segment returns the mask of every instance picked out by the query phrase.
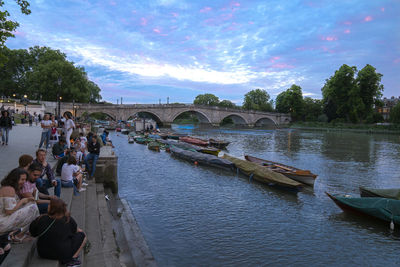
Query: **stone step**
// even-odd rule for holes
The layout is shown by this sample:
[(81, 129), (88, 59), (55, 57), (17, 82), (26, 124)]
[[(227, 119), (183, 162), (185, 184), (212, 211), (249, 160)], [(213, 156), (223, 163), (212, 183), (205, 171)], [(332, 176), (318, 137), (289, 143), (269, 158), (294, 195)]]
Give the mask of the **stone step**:
[[(87, 191), (82, 191), (84, 192), (80, 192), (78, 196), (74, 196), (72, 200), (71, 207), (70, 212), (71, 210), (71, 217), (76, 221), (78, 228), (82, 229), (85, 233), (85, 228), (86, 211), (85, 206), (86, 208), (86, 199)], [(83, 252), (84, 251), (81, 251), (80, 258), (83, 263), (83, 261), (85, 256)]]

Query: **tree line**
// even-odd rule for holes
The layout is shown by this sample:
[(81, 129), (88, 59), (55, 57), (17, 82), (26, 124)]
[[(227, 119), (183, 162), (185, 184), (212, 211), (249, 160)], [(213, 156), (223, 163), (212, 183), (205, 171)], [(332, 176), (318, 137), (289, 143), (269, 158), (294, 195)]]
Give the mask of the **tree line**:
[[(294, 84), (289, 88), (278, 95), (274, 101), (271, 100), (269, 95), (266, 90), (260, 89), (253, 90), (244, 95), (243, 106), (237, 106), (229, 100), (219, 101), (218, 97), (212, 94), (203, 94), (196, 97), (193, 103), (196, 104), (217, 106), (233, 108), (239, 108), (248, 110), (273, 111), (290, 114), (293, 121), (345, 122), (356, 123), (374, 123), (383, 121), (382, 115), (377, 112), (377, 108), (383, 106), (383, 102), (381, 98), (384, 87), (381, 83), (382, 74), (378, 73), (374, 67), (368, 64), (358, 72), (357, 67), (344, 64), (327, 80), (322, 88), (322, 99), (315, 99), (308, 97), (303, 97), (302, 88), (298, 85)], [(400, 102), (396, 107), (392, 109), (391, 118), (392, 122), (400, 122)]]

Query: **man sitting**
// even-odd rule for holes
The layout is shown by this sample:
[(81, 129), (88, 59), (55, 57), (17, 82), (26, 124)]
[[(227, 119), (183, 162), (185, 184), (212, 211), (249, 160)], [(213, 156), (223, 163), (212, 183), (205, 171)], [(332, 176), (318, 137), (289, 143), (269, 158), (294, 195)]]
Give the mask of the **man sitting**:
[[(54, 194), (58, 197), (60, 197), (61, 191), (61, 181), (59, 178), (55, 178), (54, 175), (53, 171), (49, 163), (46, 162), (46, 150), (42, 149), (40, 149), (36, 152), (36, 156), (37, 158), (33, 161), (39, 164), (42, 168), (42, 172), (40, 176), (36, 181), (36, 185), (40, 192), (49, 195), (48, 191), (48, 187), (49, 188), (54, 186)], [(45, 174), (47, 177), (47, 179), (44, 178)]]
[[(36, 191), (38, 190), (36, 186), (37, 180), (41, 178), (39, 178), (42, 172), (42, 166), (38, 163), (34, 162), (29, 166), (28, 171), (28, 175), (27, 179), (24, 184), (20, 193), (22, 198), (30, 198), (35, 197)], [(47, 213), (48, 205), (50, 203), (50, 199), (55, 198), (55, 196), (52, 196), (38, 192), (38, 200), (36, 201), (39, 209), (40, 214), (44, 214)]]
[(70, 156), (77, 158), (76, 157), (76, 151), (73, 149), (66, 149), (66, 151), (67, 151), (65, 156), (57, 161), (56, 170), (56, 174), (61, 177), (62, 167), (68, 160)]
[(55, 159), (59, 159), (65, 156), (66, 143), (65, 138), (60, 138), (58, 142), (57, 143), (53, 145), (52, 152), (53, 156)]
[[(89, 154), (86, 156), (85, 161), (86, 169), (89, 173), (89, 169), (90, 171), (91, 169), (90, 176), (93, 180), (94, 176), (96, 167), (96, 163), (99, 157), (100, 151), (100, 145), (98, 141), (97, 140), (97, 136), (92, 134), (91, 139), (88, 143), (88, 150)], [(92, 161), (92, 168), (89, 168), (89, 161)]]

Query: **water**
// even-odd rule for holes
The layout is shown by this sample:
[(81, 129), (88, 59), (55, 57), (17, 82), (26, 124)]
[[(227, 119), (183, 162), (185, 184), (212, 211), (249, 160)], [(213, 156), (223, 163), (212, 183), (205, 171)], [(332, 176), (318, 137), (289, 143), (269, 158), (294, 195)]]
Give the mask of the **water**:
[(254, 182), (230, 172), (191, 164), (174, 158), (164, 152), (159, 153), (148, 150), (146, 146), (127, 143), (127, 136), (113, 134), (112, 138), (119, 158), (119, 190), (121, 196), (129, 201), (146, 240), (159, 266), (352, 266), (400, 266), (399, 247), (400, 228), (390, 233), (389, 223), (382, 223), (344, 213), (326, 196), (324, 192), (353, 194), (358, 195), (358, 186), (385, 187), (400, 187), (400, 138), (396, 135), (376, 135), (357, 133), (325, 132), (310, 132), (291, 130), (246, 130), (194, 129), (189, 127), (180, 131), (203, 137), (224, 139), (231, 142), (227, 153), (240, 157), (247, 154), (307, 169), (319, 175), (312, 192), (289, 193)]

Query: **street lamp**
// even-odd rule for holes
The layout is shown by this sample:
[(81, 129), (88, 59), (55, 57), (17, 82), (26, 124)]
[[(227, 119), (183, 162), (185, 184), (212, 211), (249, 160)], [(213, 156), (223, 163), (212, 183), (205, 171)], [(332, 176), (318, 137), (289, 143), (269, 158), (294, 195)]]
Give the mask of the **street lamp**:
[(28, 100), (26, 93), (23, 97), (23, 99), (21, 99), (21, 101), (25, 107), (25, 114), (24, 116), (26, 120), (27, 117), (27, 113), (26, 108), (29, 101), (29, 98)]
[(60, 76), (57, 81), (58, 87), (59, 87), (58, 90), (57, 98), (58, 104), (58, 116), (60, 119), (60, 103), (62, 99), (62, 97), (60, 95), (61, 87), (62, 79)]

